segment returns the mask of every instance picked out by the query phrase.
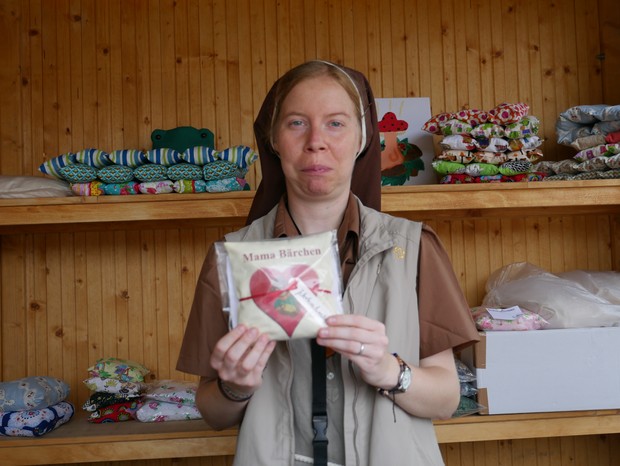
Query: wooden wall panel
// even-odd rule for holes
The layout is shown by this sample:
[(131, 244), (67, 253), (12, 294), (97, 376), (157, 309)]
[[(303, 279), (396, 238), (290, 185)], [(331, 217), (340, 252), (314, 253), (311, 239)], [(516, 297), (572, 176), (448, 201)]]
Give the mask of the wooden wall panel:
[[(504, 101), (525, 101), (542, 121), (545, 157), (552, 160), (572, 156), (572, 149), (555, 144), (555, 121), (560, 111), (578, 104), (618, 103), (614, 83), (618, 58), (620, 14), (611, 1), (561, 0), (556, 1), (472, 0), (468, 2), (453, 1), (401, 0), (385, 5), (373, 1), (249, 0), (224, 1), (168, 0), (63, 0), (55, 3), (38, 0), (10, 0), (0, 4), (1, 43), (0, 66), (0, 174), (37, 175), (39, 163), (63, 153), (93, 147), (108, 150), (151, 147), (150, 134), (154, 129), (188, 125), (213, 129), (219, 149), (235, 144), (254, 145), (252, 122), (269, 87), (287, 68), (312, 58), (329, 59), (361, 70), (368, 76), (377, 97), (429, 96), (433, 113), (469, 108), (489, 109)], [(249, 177), (253, 187), (260, 175), (252, 172)], [(598, 56), (605, 51), (605, 62)]]
[[(43, 373), (63, 377), (74, 387), (71, 400), (81, 404), (88, 395), (81, 383), (87, 369), (98, 357), (113, 356), (140, 361), (149, 366), (155, 378), (186, 377), (175, 371), (176, 359), (193, 297), (194, 287), (209, 244), (240, 223), (219, 227), (186, 227), (141, 230), (137, 229), (60, 233), (38, 233), (3, 236), (1, 245), (2, 351), (0, 377), (5, 380)], [(428, 224), (436, 230), (450, 255), (455, 272), (471, 306), (479, 305), (484, 296), (486, 280), (492, 272), (509, 263), (526, 261), (553, 272), (577, 269), (610, 270), (618, 263), (618, 218), (605, 215), (576, 215), (572, 216), (529, 216), (506, 219), (490, 218), (428, 220)]]

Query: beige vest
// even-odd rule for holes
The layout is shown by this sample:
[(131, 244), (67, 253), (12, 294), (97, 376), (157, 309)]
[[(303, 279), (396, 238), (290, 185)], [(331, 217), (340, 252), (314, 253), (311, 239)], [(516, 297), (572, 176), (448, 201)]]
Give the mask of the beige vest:
[[(419, 324), (417, 302), (416, 283), (421, 224), (382, 214), (360, 204), (361, 231), (359, 260), (352, 273), (344, 295), (344, 307), (357, 314), (363, 314), (385, 323), (391, 352), (397, 352), (406, 360), (416, 366), (419, 361)], [(346, 359), (342, 357), (342, 374), (345, 391), (344, 402), (344, 430), (346, 466), (403, 466), (418, 465), (431, 466), (444, 464), (438, 447), (432, 421), (408, 415), (397, 406), (395, 423), (392, 402), (362, 381), (357, 368)], [(294, 464), (294, 433), (292, 400), (290, 394), (293, 363), (286, 343), (279, 343), (271, 357), (264, 372), (263, 383), (248, 405), (239, 434), (234, 464), (238, 466), (290, 466)], [(226, 235), (228, 241), (272, 239), (276, 208), (269, 213), (242, 230)]]

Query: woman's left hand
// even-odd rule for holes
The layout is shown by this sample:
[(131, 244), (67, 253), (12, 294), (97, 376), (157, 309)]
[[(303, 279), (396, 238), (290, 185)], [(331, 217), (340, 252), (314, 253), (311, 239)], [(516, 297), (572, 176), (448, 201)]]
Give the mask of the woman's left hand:
[(388, 351), (388, 340), (383, 323), (364, 316), (352, 314), (330, 316), (327, 320), (328, 327), (320, 329), (317, 338), (317, 343), (330, 348), (348, 358), (357, 365), (365, 382), (375, 387), (393, 387), (398, 378), (399, 368), (397, 360)]

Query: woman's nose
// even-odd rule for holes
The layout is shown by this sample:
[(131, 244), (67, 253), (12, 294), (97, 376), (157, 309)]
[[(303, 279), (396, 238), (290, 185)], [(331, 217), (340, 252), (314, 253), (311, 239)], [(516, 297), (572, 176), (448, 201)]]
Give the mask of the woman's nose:
[(322, 150), (326, 148), (325, 138), (322, 129), (315, 126), (311, 126), (307, 134), (306, 149), (312, 151), (318, 151)]

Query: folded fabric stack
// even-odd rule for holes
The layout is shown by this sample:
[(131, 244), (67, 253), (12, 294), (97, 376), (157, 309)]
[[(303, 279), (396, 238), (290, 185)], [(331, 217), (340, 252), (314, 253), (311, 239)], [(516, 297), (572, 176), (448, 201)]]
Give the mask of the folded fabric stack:
[(91, 412), (88, 421), (95, 423), (122, 422), (135, 419), (135, 413), (138, 408), (140, 399), (147, 386), (143, 378), (151, 371), (140, 364), (129, 360), (114, 358), (103, 358), (98, 360), (88, 369), (89, 377), (82, 382), (93, 392), (90, 397), (83, 405), (84, 410)]
[(67, 383), (57, 378), (45, 376), (34, 376), (7, 382), (0, 382), (0, 435), (30, 437), (41, 436), (55, 429), (69, 421), (75, 412), (72, 404), (65, 401), (71, 391)]
[(547, 174), (545, 180), (567, 180), (612, 179), (620, 178), (620, 105), (610, 106), (602, 105), (584, 105), (572, 107), (561, 113), (556, 123), (556, 133), (559, 144), (568, 145), (577, 151), (573, 158), (555, 162), (541, 162), (537, 164), (536, 169)]
[(197, 386), (197, 382), (192, 382), (173, 380), (160, 380), (151, 383), (144, 394), (139, 407), (136, 413), (136, 419), (143, 422), (157, 422), (200, 419), (202, 416), (196, 407), (195, 400)]
[(464, 110), (454, 113), (442, 113), (434, 116), (423, 125), (422, 129), (432, 134), (442, 136), (440, 143), (442, 150), (432, 162), (433, 169), (441, 176), (440, 183), (449, 184), (527, 181), (540, 181), (545, 175), (533, 171), (533, 164), (544, 156), (539, 148), (543, 141), (538, 135), (540, 121), (534, 116), (529, 116), (529, 106), (524, 103), (503, 103), (488, 111), (474, 110)]
[(73, 193), (82, 196), (179, 193), (222, 192), (248, 190), (249, 186), (244, 178), (250, 166), (257, 159), (258, 154), (247, 146), (235, 146), (219, 151), (207, 146), (192, 146), (181, 152), (171, 148), (156, 148), (146, 151), (135, 149), (125, 149), (108, 152), (92, 148), (82, 150), (76, 153), (66, 153), (53, 158), (40, 165), (39, 169), (42, 173), (70, 182)]

